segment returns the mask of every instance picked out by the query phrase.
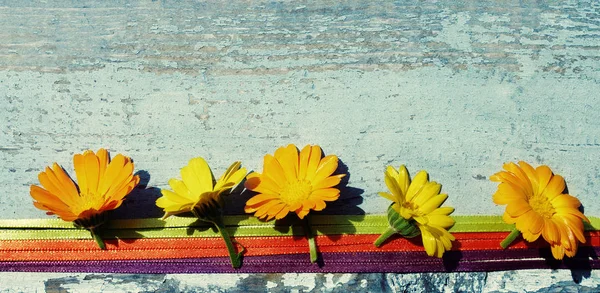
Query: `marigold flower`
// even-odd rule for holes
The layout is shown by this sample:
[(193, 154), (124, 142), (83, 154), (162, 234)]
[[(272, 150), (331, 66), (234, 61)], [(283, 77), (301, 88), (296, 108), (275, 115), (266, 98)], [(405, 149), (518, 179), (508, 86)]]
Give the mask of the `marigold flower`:
[(220, 208), (221, 195), (229, 191), (235, 186), (240, 183), (247, 173), (246, 168), (240, 168), (241, 162), (234, 162), (218, 180), (214, 181), (211, 169), (205, 160), (201, 156), (190, 160), (187, 166), (181, 168), (181, 174), (182, 180), (172, 178), (168, 182), (173, 191), (165, 189), (161, 190), (162, 197), (157, 199), (156, 204), (166, 212), (163, 219), (173, 215), (188, 212), (193, 212), (202, 217), (210, 213), (214, 210)]
[(444, 252), (450, 250), (455, 237), (446, 230), (456, 223), (449, 215), (455, 210), (451, 207), (440, 207), (447, 198), (447, 194), (439, 194), (442, 186), (435, 181), (429, 182), (427, 172), (421, 171), (411, 180), (406, 168), (403, 164), (398, 170), (388, 165), (385, 174), (385, 183), (391, 193), (382, 192), (378, 193), (383, 197), (393, 201), (388, 210), (388, 220), (391, 226), (376, 240), (375, 245), (378, 247), (393, 234), (398, 233), (408, 238), (415, 237), (421, 234), (423, 243), (426, 253), (430, 256), (442, 257)]
[(519, 161), (518, 165), (511, 162), (503, 165), (505, 171), (501, 171), (490, 177), (491, 181), (500, 182), (498, 189), (493, 196), (494, 203), (507, 206), (502, 220), (510, 224), (516, 224), (516, 229), (501, 244), (504, 249), (517, 237), (520, 232), (526, 241), (532, 242), (538, 239), (540, 235), (551, 245), (551, 250), (554, 258), (561, 260), (565, 255), (571, 257), (576, 254), (578, 242), (585, 243), (583, 221), (590, 222), (578, 209), (581, 204), (577, 198), (563, 193), (565, 189), (565, 182), (562, 176), (553, 174), (550, 168), (544, 165), (535, 168), (523, 161)]
[(309, 243), (310, 257), (311, 262), (315, 262), (318, 257), (316, 244), (307, 216), (310, 210), (320, 211), (324, 209), (327, 201), (334, 201), (339, 198), (340, 190), (333, 187), (339, 184), (345, 174), (333, 175), (338, 166), (338, 158), (334, 155), (322, 156), (321, 148), (317, 145), (312, 146), (307, 145), (299, 152), (295, 145), (291, 144), (285, 147), (278, 148), (273, 155), (267, 154), (264, 158), (263, 174), (255, 172), (249, 174), (245, 183), (245, 188), (260, 193), (246, 201), (245, 212), (253, 213), (256, 217), (267, 220), (284, 218), (290, 212), (295, 212), (300, 219), (304, 219), (303, 224), (304, 230)]
[(104, 149), (100, 149), (96, 154), (89, 149), (82, 154), (74, 155), (73, 161), (78, 184), (76, 185), (63, 169), (56, 163), (39, 174), (38, 178), (42, 186), (31, 185), (30, 194), (34, 200), (34, 206), (45, 211), (50, 215), (54, 214), (66, 221), (73, 221), (77, 225), (89, 229), (99, 245), (103, 248), (100, 238), (94, 233), (94, 229), (104, 223), (103, 212), (116, 209), (121, 205), (125, 196), (130, 193), (139, 182), (139, 176), (133, 174), (134, 164), (129, 158), (119, 154), (110, 161), (108, 152)]
[(327, 201), (334, 201), (338, 199), (340, 191), (333, 187), (339, 184), (345, 174), (333, 175), (338, 166), (338, 158), (334, 155), (329, 155), (322, 158), (321, 148), (317, 145), (312, 146), (307, 145), (299, 152), (295, 145), (291, 144), (286, 147), (280, 147), (275, 151), (274, 156), (269, 154), (264, 157), (264, 165), (262, 174), (255, 172), (249, 174), (245, 183), (245, 188), (260, 193), (247, 201), (245, 209), (246, 213), (254, 213), (256, 217), (267, 220), (284, 218), (290, 212), (295, 212), (301, 220), (308, 214), (310, 210), (320, 211), (324, 209)]
[(214, 181), (211, 169), (203, 158), (199, 157), (190, 160), (188, 164), (181, 169), (181, 174), (182, 180), (174, 179), (169, 180), (169, 184), (173, 191), (161, 189), (162, 196), (156, 200), (156, 205), (165, 211), (164, 219), (172, 215), (188, 212), (192, 212), (199, 220), (213, 224), (217, 229), (225, 242), (229, 254), (232, 267), (237, 268), (241, 267), (241, 258), (244, 250), (238, 253), (235, 248), (222, 220), (222, 195), (230, 191), (234, 187), (240, 183), (247, 173), (246, 168), (240, 168), (241, 162), (234, 162), (218, 180)]

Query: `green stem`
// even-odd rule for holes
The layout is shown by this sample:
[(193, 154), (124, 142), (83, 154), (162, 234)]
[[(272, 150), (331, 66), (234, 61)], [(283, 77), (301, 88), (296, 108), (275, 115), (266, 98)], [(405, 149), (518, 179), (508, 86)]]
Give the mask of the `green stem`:
[(90, 228), (89, 230), (91, 234), (92, 237), (98, 245), (100, 249), (104, 250), (106, 249), (105, 244), (103, 240), (99, 234), (95, 231), (95, 228)]
[(222, 237), (225, 242), (229, 255), (231, 263), (233, 268), (239, 268), (241, 265), (241, 258), (244, 251), (244, 250), (238, 253), (228, 232), (227, 231), (225, 226), (219, 221), (216, 221), (212, 223), (214, 223)]
[(311, 230), (308, 215), (304, 221), (303, 222), (302, 220), (303, 224), (304, 231), (308, 241), (310, 254), (310, 259), (311, 263), (315, 263), (317, 261), (318, 257), (318, 252), (315, 238)]
[(395, 229), (391, 227), (388, 227), (386, 231), (378, 237), (374, 243), (374, 244), (376, 247), (380, 247), (388, 238), (397, 233)]
[(511, 232), (500, 244), (500, 246), (504, 249), (506, 249), (521, 233), (520, 231), (515, 228), (511, 231)]

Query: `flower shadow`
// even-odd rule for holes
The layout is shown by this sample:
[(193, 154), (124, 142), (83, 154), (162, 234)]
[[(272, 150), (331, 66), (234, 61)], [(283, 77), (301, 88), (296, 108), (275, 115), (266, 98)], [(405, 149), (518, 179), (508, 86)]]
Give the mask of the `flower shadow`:
[(134, 174), (140, 176), (140, 182), (125, 198), (121, 206), (112, 212), (109, 218), (118, 220), (137, 219), (144, 218), (151, 221), (150, 228), (136, 228), (120, 229), (112, 231), (106, 231), (105, 234), (114, 234), (114, 237), (126, 243), (131, 243), (141, 238), (145, 238), (141, 231), (159, 230), (163, 230), (165, 222), (159, 219), (163, 215), (163, 211), (156, 206), (155, 202), (161, 195), (160, 189), (155, 187), (148, 187), (151, 176), (146, 170), (140, 170)]
[(155, 187), (148, 187), (148, 183), (150, 182), (150, 174), (144, 170), (140, 170), (134, 174), (140, 176), (140, 182), (125, 198), (121, 206), (113, 212), (112, 218), (117, 219), (155, 218), (162, 217), (163, 211), (156, 206), (155, 202), (161, 195), (160, 189)]
[(331, 233), (332, 225), (325, 223), (322, 225), (312, 225), (311, 228), (318, 233), (321, 233), (334, 242), (340, 239), (343, 234), (356, 234), (356, 228), (353, 222), (360, 222), (364, 220), (365, 215), (365, 211), (359, 207), (363, 202), (363, 196), (364, 190), (359, 188), (353, 187), (348, 185), (351, 175), (346, 164), (340, 158), (335, 174), (346, 174), (337, 187), (340, 191), (340, 196), (336, 201), (328, 202), (326, 207), (323, 211), (313, 213), (316, 215), (336, 215), (335, 233)]
[(540, 248), (539, 251), (540, 257), (544, 258), (547, 265), (552, 269), (569, 269), (574, 282), (578, 284), (584, 279), (591, 277), (591, 272), (593, 268), (592, 262), (598, 263), (599, 259), (597, 253), (594, 247), (586, 246), (580, 246), (575, 256), (573, 257), (566, 257), (562, 260), (555, 260), (549, 247)]

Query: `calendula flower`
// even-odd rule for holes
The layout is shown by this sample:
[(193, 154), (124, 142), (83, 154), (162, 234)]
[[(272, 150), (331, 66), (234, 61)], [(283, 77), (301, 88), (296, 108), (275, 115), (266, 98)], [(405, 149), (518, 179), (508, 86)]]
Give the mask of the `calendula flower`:
[(105, 220), (105, 212), (118, 208), (126, 195), (130, 193), (139, 182), (139, 176), (133, 174), (134, 164), (129, 158), (119, 154), (111, 160), (108, 153), (105, 149), (101, 149), (96, 153), (88, 149), (82, 154), (75, 154), (73, 160), (77, 181), (77, 185), (57, 163), (52, 164), (52, 168), (48, 167), (37, 176), (42, 187), (34, 185), (30, 186), (30, 194), (35, 201), (33, 206), (46, 211), (50, 215), (54, 214), (66, 221), (72, 221), (78, 226), (88, 229), (100, 247), (104, 249), (104, 243), (95, 231)]
[(211, 169), (203, 158), (198, 157), (190, 160), (187, 166), (181, 168), (181, 173), (182, 181), (174, 178), (169, 180), (169, 184), (173, 191), (161, 189), (162, 196), (156, 200), (156, 205), (165, 211), (164, 219), (170, 216), (182, 213), (191, 212), (200, 220), (213, 224), (221, 234), (227, 246), (233, 268), (237, 268), (241, 266), (241, 260), (242, 252), (237, 253), (229, 235), (222, 221), (222, 195), (229, 192), (234, 187), (240, 183), (247, 173), (246, 168), (240, 168), (241, 162), (234, 162), (218, 180), (214, 181)]
[(417, 237), (420, 233), (426, 253), (430, 256), (442, 257), (445, 251), (450, 250), (455, 237), (446, 230), (456, 223), (449, 215), (455, 210), (451, 207), (440, 207), (447, 198), (447, 194), (439, 194), (442, 186), (435, 181), (429, 182), (427, 172), (421, 171), (411, 180), (406, 168), (403, 164), (398, 170), (388, 165), (385, 174), (385, 181), (390, 193), (384, 192), (378, 193), (383, 197), (393, 201), (388, 210), (388, 220), (390, 227), (373, 243), (378, 247), (393, 234), (398, 233), (408, 238)]
[(500, 183), (496, 192), (493, 196), (493, 200), (496, 204), (507, 205), (503, 220), (510, 224), (515, 224), (515, 230), (500, 244), (505, 249), (520, 233), (526, 241), (532, 242), (538, 239), (540, 235), (550, 244), (553, 257), (560, 260), (566, 255), (571, 257), (576, 254), (578, 242), (586, 243), (583, 233), (583, 221), (590, 222), (578, 209), (582, 203), (576, 198), (563, 192), (565, 188), (565, 182), (562, 176), (553, 174), (550, 168), (544, 165), (535, 168), (521, 160), (518, 165), (511, 162), (503, 165), (503, 170), (491, 176), (490, 180)]
[[(340, 193), (339, 189), (334, 188), (346, 174), (332, 175), (338, 167), (338, 158), (334, 155), (322, 156), (321, 148), (317, 145), (307, 145), (299, 152), (295, 145), (291, 144), (286, 147), (279, 147), (273, 155), (267, 154), (264, 159), (263, 173), (252, 172), (247, 177), (245, 188), (259, 193), (247, 201), (245, 208), (246, 213), (253, 213), (256, 217), (267, 220), (284, 218), (288, 213), (293, 212), (301, 219), (305, 218), (310, 210), (321, 211), (326, 207), (326, 202), (338, 200)], [(304, 221), (311, 253), (311, 261), (315, 262), (317, 257), (316, 246), (307, 221)]]

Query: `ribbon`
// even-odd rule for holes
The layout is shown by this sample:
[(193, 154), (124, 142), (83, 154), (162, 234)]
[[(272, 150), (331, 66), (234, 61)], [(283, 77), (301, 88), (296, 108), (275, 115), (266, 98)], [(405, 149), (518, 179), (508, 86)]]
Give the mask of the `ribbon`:
[(312, 264), (306, 255), (280, 255), (245, 257), (241, 269), (232, 269), (228, 257), (217, 257), (184, 259), (115, 261), (42, 261), (24, 262), (20, 261), (0, 262), (0, 271), (41, 272), (123, 273), (291, 273), (369, 273), (380, 272), (403, 273), (428, 272), (464, 272), (548, 268), (593, 269), (600, 268), (600, 259), (589, 256), (600, 254), (600, 247), (579, 250), (577, 257), (568, 262), (557, 262), (552, 260), (549, 251), (540, 251), (536, 249), (516, 249), (504, 251), (451, 251), (446, 253), (443, 259), (432, 258), (421, 252), (345, 253), (332, 253), (322, 252), (322, 264)]
[[(207, 225), (192, 218), (172, 217), (164, 221), (157, 219), (111, 220), (100, 232), (103, 239), (170, 238), (205, 237), (219, 237), (218, 233)], [(75, 227), (70, 223), (55, 219), (20, 219), (16, 220), (0, 220), (0, 239), (5, 240), (65, 239), (89, 239), (89, 232)], [(319, 235), (356, 234), (380, 234), (388, 227), (387, 218), (383, 215), (312, 215), (311, 220), (311, 228)], [(304, 236), (301, 226), (284, 221), (263, 222), (253, 217), (243, 216), (225, 216), (224, 225), (230, 234), (238, 237), (265, 236)], [(500, 216), (454, 216), (456, 223), (449, 231), (453, 233), (468, 232), (510, 232), (514, 226), (504, 223)], [(591, 231), (600, 230), (600, 218), (589, 217), (591, 224), (586, 224), (586, 230)]]
[[(21, 261), (67, 261), (90, 260), (114, 260), (196, 258), (222, 256), (228, 256), (222, 238), (192, 238), (117, 240), (106, 240), (106, 250), (99, 250), (91, 240), (60, 240), (0, 241), (0, 260)], [(415, 252), (426, 254), (419, 239), (407, 239), (400, 237), (392, 238), (379, 248), (375, 247), (372, 243), (379, 235), (338, 235), (334, 236), (316, 236), (321, 252), (336, 253), (361, 252)], [(235, 237), (236, 242), (246, 248), (245, 256), (256, 256), (286, 254), (308, 254), (308, 248), (303, 237), (280, 237)], [(508, 234), (505, 232), (490, 232), (486, 233), (455, 233), (454, 251), (485, 251), (500, 250), (499, 243)], [(521, 239), (515, 242), (509, 249), (522, 249), (547, 248), (548, 244), (541, 240), (533, 243), (528, 243)], [(600, 246), (600, 232), (586, 232), (586, 246)]]

